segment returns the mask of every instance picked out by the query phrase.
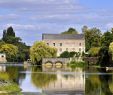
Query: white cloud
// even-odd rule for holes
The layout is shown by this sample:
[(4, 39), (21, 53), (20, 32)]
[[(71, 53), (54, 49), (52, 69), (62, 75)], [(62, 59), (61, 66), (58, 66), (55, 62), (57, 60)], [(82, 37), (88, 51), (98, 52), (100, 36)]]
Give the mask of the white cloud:
[(113, 23), (108, 23), (106, 26), (107, 29), (109, 29), (113, 28)]

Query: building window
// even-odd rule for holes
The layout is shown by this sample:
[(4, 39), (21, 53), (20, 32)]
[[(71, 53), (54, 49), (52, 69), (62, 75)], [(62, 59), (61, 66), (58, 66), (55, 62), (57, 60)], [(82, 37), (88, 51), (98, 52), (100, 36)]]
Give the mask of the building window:
[(81, 52), (81, 48), (79, 48), (79, 52)]
[(66, 48), (66, 51), (68, 51), (68, 48)]
[(55, 46), (55, 43), (53, 43), (53, 46)]
[(49, 45), (49, 43), (46, 44)]
[(62, 46), (62, 43), (60, 43), (60, 46)]
[(3, 58), (4, 56), (5, 55), (0, 56)]
[(71, 49), (74, 51), (75, 51), (75, 48)]
[(60, 48), (59, 51), (62, 52), (62, 48)]
[(79, 43), (79, 46), (81, 46), (81, 43)]

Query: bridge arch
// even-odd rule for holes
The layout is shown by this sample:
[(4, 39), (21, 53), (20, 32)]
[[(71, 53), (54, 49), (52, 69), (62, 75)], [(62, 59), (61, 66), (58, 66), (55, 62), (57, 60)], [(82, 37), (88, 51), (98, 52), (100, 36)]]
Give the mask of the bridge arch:
[(58, 60), (58, 61), (55, 62), (55, 65), (63, 65), (63, 62)]
[(51, 61), (46, 61), (45, 64), (48, 65), (53, 65), (53, 62)]

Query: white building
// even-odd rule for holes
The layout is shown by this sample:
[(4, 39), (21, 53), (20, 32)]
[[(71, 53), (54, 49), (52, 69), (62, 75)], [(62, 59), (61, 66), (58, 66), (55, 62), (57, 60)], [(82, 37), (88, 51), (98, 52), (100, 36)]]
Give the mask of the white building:
[(6, 58), (6, 54), (2, 53), (0, 53), (0, 63), (7, 62)]
[(67, 51), (71, 52), (72, 51), (79, 52), (83, 53), (81, 52), (85, 52), (85, 39), (83, 34), (43, 34), (42, 36), (42, 40), (46, 43), (48, 43), (46, 44), (52, 47), (55, 47), (57, 50), (57, 56), (59, 56), (62, 52)]

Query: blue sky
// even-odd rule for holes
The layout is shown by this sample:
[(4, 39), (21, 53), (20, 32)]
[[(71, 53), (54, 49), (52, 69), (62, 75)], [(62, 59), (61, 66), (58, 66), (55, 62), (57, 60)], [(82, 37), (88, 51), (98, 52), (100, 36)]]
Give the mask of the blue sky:
[(75, 28), (79, 31), (81, 32), (81, 28), (85, 25), (86, 25), (91, 28), (92, 27), (97, 27), (103, 31), (104, 32), (111, 29), (112, 26), (113, 28), (113, 0), (0, 0), (0, 37), (2, 37), (2, 31), (8, 27), (11, 26), (13, 27), (16, 33), (16, 35), (22, 38), (24, 42), (25, 42), (29, 45), (31, 45), (35, 42), (33, 41), (41, 40), (41, 37), (42, 33), (58, 33), (62, 32), (66, 30), (70, 27), (74, 27)]

